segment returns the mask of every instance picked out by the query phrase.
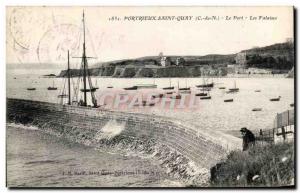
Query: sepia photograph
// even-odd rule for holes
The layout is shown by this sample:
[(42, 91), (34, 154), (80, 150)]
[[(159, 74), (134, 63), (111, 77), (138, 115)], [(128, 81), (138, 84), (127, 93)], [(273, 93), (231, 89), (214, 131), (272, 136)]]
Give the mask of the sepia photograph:
[(12, 6), (6, 6), (6, 84), (6, 187), (11, 188), (295, 188), (296, 171), (295, 100), (296, 93), (295, 46), (294, 30), (295, 10), (293, 6)]

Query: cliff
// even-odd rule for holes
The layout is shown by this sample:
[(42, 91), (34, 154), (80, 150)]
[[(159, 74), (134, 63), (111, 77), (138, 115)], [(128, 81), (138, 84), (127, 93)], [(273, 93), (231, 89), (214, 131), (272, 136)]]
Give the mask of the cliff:
[[(166, 56), (170, 62), (171, 66), (163, 67), (160, 64), (160, 56), (149, 56), (133, 59), (127, 59), (108, 62), (98, 63), (92, 66), (91, 67), (89, 72), (91, 76), (98, 76), (127, 77), (198, 77), (204, 74), (204, 68), (206, 71), (206, 75), (219, 75), (223, 76), (227, 75), (225, 68), (227, 64), (234, 64), (235, 60), (236, 54), (221, 55), (219, 54), (209, 54), (211, 55), (197, 56)], [(290, 70), (294, 65), (294, 43), (279, 43), (273, 45), (249, 49), (240, 51), (247, 53), (247, 62), (249, 67), (260, 68), (285, 69)], [(81, 72), (77, 69), (72, 69), (72, 76), (78, 76)], [(182, 62), (181, 66), (176, 66), (176, 59), (181, 58)], [(62, 77), (66, 77), (66, 71), (64, 70), (57, 76)], [(210, 69), (207, 68), (209, 65)]]
[[(144, 77), (159, 77), (157, 78), (164, 77), (198, 77), (205, 74), (205, 75), (220, 76), (224, 76), (228, 73), (222, 68), (212, 69), (207, 69), (206, 67), (198, 65), (199, 66), (170, 66), (166, 67), (156, 66), (137, 66), (130, 65), (126, 66), (121, 66), (111, 67), (113, 66), (106, 67), (102, 67), (89, 69), (89, 76), (108, 76), (120, 78), (130, 78), (137, 77), (135, 78)], [(71, 76), (75, 77), (80, 75), (80, 69), (71, 69)], [(64, 69), (57, 77), (66, 77), (68, 72)]]

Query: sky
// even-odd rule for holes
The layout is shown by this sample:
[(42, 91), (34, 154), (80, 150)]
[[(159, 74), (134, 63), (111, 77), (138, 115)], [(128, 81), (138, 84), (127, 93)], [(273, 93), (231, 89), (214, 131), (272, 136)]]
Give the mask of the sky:
[[(36, 63), (42, 65), (53, 63), (65, 66), (67, 58), (67, 50), (70, 50), (71, 61), (77, 62), (81, 60), (73, 57), (81, 56), (82, 50), (82, 12), (85, 11), (86, 38), (87, 56), (96, 57), (89, 62), (92, 63), (157, 55), (161, 52), (165, 55), (196, 55), (219, 54), (229, 54), (236, 53), (242, 50), (258, 46), (264, 46), (284, 42), (289, 38), (293, 38), (293, 7), (187, 7), (67, 7), (32, 7), (6, 7), (6, 63), (17, 63), (19, 67), (26, 63)], [(125, 20), (131, 16), (175, 16), (176, 20), (155, 20), (139, 21)], [(216, 16), (220, 20), (195, 20), (201, 18)], [(177, 20), (178, 16), (192, 16), (190, 20)], [(259, 19), (260, 15), (276, 18), (275, 20), (267, 20)], [(243, 16), (243, 19), (233, 19), (234, 16), (239, 17)], [(109, 20), (114, 16), (120, 20)], [(231, 20), (225, 20), (230, 16)]]

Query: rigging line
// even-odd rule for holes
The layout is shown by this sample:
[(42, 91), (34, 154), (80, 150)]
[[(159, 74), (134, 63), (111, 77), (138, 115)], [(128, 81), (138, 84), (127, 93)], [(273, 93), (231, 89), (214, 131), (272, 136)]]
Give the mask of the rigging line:
[[(89, 84), (91, 90), (93, 87), (91, 79), (89, 69), (87, 72), (87, 73)], [(96, 99), (95, 96), (94, 92), (91, 91), (91, 95), (93, 103), (94, 103)], [(86, 64), (87, 70), (88, 68), (88, 64), (86, 60)]]
[[(97, 57), (97, 55), (94, 44), (93, 45), (93, 41), (90, 41), (90, 42), (92, 49), (93, 53), (94, 52), (95, 57)], [(88, 37), (91, 37), (88, 39), (92, 39), (90, 38), (92, 37), (90, 32), (88, 28), (86, 28), (87, 30)]]
[[(78, 33), (78, 43), (77, 47), (76, 51), (77, 49), (76, 55), (79, 55), (81, 46), (81, 43), (82, 35), (80, 31)], [(77, 63), (76, 68), (77, 68), (79, 63), (81, 62), (77, 61)]]
[(77, 96), (77, 102), (79, 97), (80, 97), (81, 100), (81, 96), (79, 90), (80, 92), (80, 85), (83, 80), (81, 79), (83, 71), (82, 68), (83, 70), (83, 66), (84, 64), (82, 60), (81, 62), (81, 66), (79, 70), (79, 75), (77, 83), (78, 83)]
[(64, 84), (62, 91), (61, 104), (63, 104), (63, 100), (64, 96), (62, 96), (66, 93), (65, 92), (66, 78), (63, 79), (64, 82), (63, 86)]
[[(64, 84), (65, 80), (65, 79), (66, 78), (62, 77), (61, 82), (64, 83), (60, 85), (64, 85), (65, 83)], [(59, 93), (62, 94), (63, 90), (62, 86), (61, 88), (60, 86)], [(58, 96), (58, 100), (59, 101), (60, 101), (59, 97)], [(59, 102), (56, 102), (58, 103), (59, 103)]]
[(78, 92), (80, 88), (80, 82), (81, 84), (80, 80), (81, 72), (80, 72), (82, 70), (78, 69), (80, 70), (79, 73), (79, 75), (73, 88), (74, 88), (74, 96), (73, 96), (76, 101), (77, 101), (78, 97)]
[[(74, 93), (73, 100), (78, 101), (78, 97), (80, 88), (80, 83), (81, 71), (81, 67), (78, 66), (83, 62), (77, 61), (75, 64), (75, 68), (77, 69), (79, 68), (79, 74), (76, 85), (72, 88), (74, 88)], [(79, 55), (81, 44), (82, 37), (82, 33), (81, 32), (83, 28), (83, 24), (81, 23), (79, 28), (81, 29), (78, 32), (78, 41), (76, 55)]]
[(65, 78), (64, 80), (63, 93), (64, 94), (65, 94), (65, 90), (66, 80)]
[[(72, 77), (71, 80), (73, 89), (73, 93), (76, 94), (76, 90), (75, 92), (76, 86), (74, 82), (74, 79)], [(72, 97), (72, 102), (74, 99), (74, 94)]]

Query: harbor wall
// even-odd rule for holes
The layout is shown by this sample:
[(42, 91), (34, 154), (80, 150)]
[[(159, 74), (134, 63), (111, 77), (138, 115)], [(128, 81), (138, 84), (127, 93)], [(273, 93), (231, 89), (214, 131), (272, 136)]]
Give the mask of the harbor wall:
[(111, 111), (85, 107), (62, 105), (50, 103), (33, 101), (16, 99), (7, 99), (7, 122), (21, 123), (25, 125), (32, 125), (37, 127), (54, 133), (58, 135), (63, 135), (68, 138), (74, 139), (78, 142), (88, 143), (87, 145), (93, 144), (99, 142), (99, 133), (105, 133), (106, 127), (117, 127), (115, 132), (113, 129), (109, 134), (111, 139), (117, 136), (128, 137), (140, 139), (149, 139), (154, 140), (161, 144), (165, 145), (183, 155), (195, 163), (197, 167), (209, 169), (223, 158), (225, 158), (227, 150), (219, 143), (207, 138), (199, 132), (196, 131), (183, 124), (177, 123), (166, 118), (141, 114)]

